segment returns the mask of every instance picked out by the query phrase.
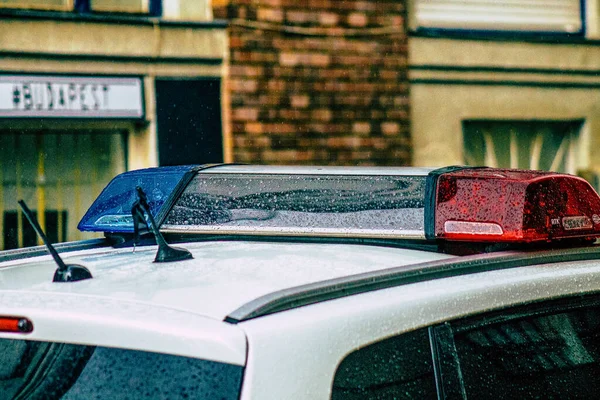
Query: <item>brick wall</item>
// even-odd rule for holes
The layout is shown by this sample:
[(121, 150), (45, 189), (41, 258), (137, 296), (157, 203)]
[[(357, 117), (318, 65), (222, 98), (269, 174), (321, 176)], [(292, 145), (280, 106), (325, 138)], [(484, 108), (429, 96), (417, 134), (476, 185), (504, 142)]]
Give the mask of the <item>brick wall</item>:
[(407, 49), (405, 0), (231, 0), (228, 6), (215, 9), (215, 17), (230, 20), (230, 77), (229, 84), (234, 160), (238, 162), (292, 164), (374, 165), (409, 165), (411, 161), (411, 144), (409, 132), (409, 89), (407, 79)]

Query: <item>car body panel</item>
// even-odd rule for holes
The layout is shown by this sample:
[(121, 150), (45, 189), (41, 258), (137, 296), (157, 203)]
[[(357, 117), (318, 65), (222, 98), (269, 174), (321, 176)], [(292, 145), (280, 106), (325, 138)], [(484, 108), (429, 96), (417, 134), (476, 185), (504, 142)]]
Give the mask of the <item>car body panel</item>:
[[(144, 202), (145, 196), (133, 179), (124, 185), (123, 198), (111, 204), (127, 231), (105, 230), (106, 242), (118, 247), (80, 248), (63, 254), (66, 264), (79, 264), (90, 270), (93, 278), (65, 283), (52, 281), (57, 266), (50, 256), (39, 254), (39, 247), (26, 258), (24, 250), (0, 256), (0, 318), (13, 317), (23, 317), (33, 321), (32, 333), (0, 333), (0, 338), (25, 339), (114, 347), (194, 357), (238, 366), (238, 378), (244, 371), (240, 399), (330, 399), (337, 368), (350, 353), (380, 341), (426, 327), (431, 334), (416, 351), (439, 367), (440, 358), (435, 350), (435, 334), (443, 324), (501, 309), (506, 315), (515, 311), (511, 307), (567, 297), (579, 300), (588, 294), (595, 302), (600, 291), (600, 246), (591, 244), (593, 236), (553, 243), (550, 235), (534, 247), (526, 243), (508, 246), (502, 243), (447, 243), (423, 232), (387, 235), (381, 228), (391, 222), (388, 207), (374, 207), (376, 218), (369, 217), (373, 229), (366, 232), (363, 220), (353, 219), (349, 225), (333, 224), (324, 217), (323, 195), (310, 202), (301, 183), (291, 211), (300, 213), (310, 203), (316, 210), (312, 220), (297, 214), (304, 232), (280, 220), (263, 230), (260, 224), (247, 227), (252, 233), (221, 230), (201, 233), (185, 224), (211, 225), (192, 213), (207, 210), (205, 203), (185, 202), (175, 220), (160, 219), (166, 240), (190, 251), (193, 259), (160, 263), (153, 262), (158, 250), (146, 233), (140, 239), (136, 228), (146, 229), (142, 221), (153, 211), (135, 209), (135, 231), (130, 206)], [(319, 175), (354, 176), (355, 187), (367, 189), (365, 197), (372, 202), (372, 176), (412, 175), (429, 197), (418, 207), (426, 224), (434, 221), (435, 208), (430, 169), (387, 168), (289, 167), (218, 165), (197, 173), (202, 184), (214, 179), (217, 197), (236, 198), (235, 188), (244, 186), (250, 174), (264, 193), (286, 193), (289, 177), (283, 174), (316, 175), (322, 185), (312, 189), (317, 195), (333, 186)], [(176, 210), (174, 199), (186, 190), (181, 180), (165, 200), (164, 212)], [(346, 203), (356, 199), (356, 191), (333, 199), (341, 205), (337, 213), (347, 215)], [(442, 391), (446, 388), (435, 365), (431, 366), (431, 386)], [(542, 223), (549, 224), (548, 209), (536, 202)], [(279, 175), (269, 187), (261, 174)], [(361, 396), (363, 386), (342, 387)], [(190, 185), (192, 198), (205, 192)], [(251, 211), (258, 197), (245, 198)], [(350, 367), (362, 372), (370, 366), (363, 364)], [(400, 365), (393, 352), (388, 365)], [(101, 199), (97, 205), (101, 212), (108, 203)], [(159, 168), (143, 172), (149, 174), (160, 173)], [(407, 214), (397, 215), (400, 221), (407, 221)], [(240, 388), (238, 384), (227, 386), (237, 392)], [(480, 210), (480, 203), (465, 205)], [(152, 228), (161, 244), (158, 227)], [(145, 246), (132, 245), (138, 238)], [(218, 220), (214, 214), (206, 221)]]
[(249, 353), (241, 399), (329, 399), (334, 375), (338, 365), (347, 354), (368, 344), (412, 330), (471, 315), (520, 304), (578, 294), (600, 292), (600, 264), (596, 261), (578, 261), (578, 262), (541, 265), (478, 273), (399, 286), (323, 302), (238, 323), (247, 334)]
[[(57, 293), (1, 290), (0, 295), (0, 316), (15, 316), (28, 318), (33, 323), (33, 331), (27, 334), (15, 333), (0, 333), (0, 338), (36, 340), (132, 349), (191, 357), (243, 366), (246, 359), (246, 340), (241, 328), (209, 318), (169, 308), (128, 300), (68, 293), (68, 290)], [(64, 283), (58, 285), (70, 285)]]
[(222, 321), (230, 312), (259, 297), (279, 290), (310, 283), (366, 272), (452, 257), (447, 255), (424, 251), (361, 245), (302, 243), (278, 243), (223, 241), (188, 243), (183, 246), (192, 252), (195, 259), (162, 264), (153, 262), (156, 252), (156, 246), (119, 249), (100, 249), (69, 253), (65, 257), (65, 262), (83, 265), (91, 271), (94, 279), (64, 284), (51, 282), (56, 266), (48, 256), (7, 262), (0, 266), (0, 290), (21, 290), (56, 293), (69, 293), (135, 301), (187, 311)]

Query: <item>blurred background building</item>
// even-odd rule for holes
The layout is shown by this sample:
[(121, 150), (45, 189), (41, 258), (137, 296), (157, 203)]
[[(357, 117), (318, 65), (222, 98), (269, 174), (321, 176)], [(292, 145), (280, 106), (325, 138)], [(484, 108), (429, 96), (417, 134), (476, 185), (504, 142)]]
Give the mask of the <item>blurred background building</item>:
[(600, 61), (599, 0), (535, 0), (507, 1), (468, 0), (457, 2), (450, 0), (412, 0), (409, 15), (409, 52), (412, 118), (413, 162), (417, 165), (437, 165), (462, 164), (550, 170), (584, 175), (593, 181), (600, 164), (600, 96)]
[(599, 142), (600, 138), (600, 0), (462, 0), (342, 0), (222, 0), (215, 4), (215, 14), (230, 22), (230, 57), (231, 127), (234, 159), (246, 162), (402, 165), (435, 166), (459, 164), (550, 170), (582, 174), (594, 182), (600, 166)]
[(17, 199), (24, 198), (54, 242), (81, 238), (76, 226), (83, 213), (107, 182), (116, 174), (125, 170), (157, 165), (223, 161), (222, 83), (226, 70), (227, 45), (226, 24), (213, 20), (210, 0), (0, 0), (0, 180), (2, 187), (0, 194), (0, 248), (4, 249), (32, 245), (37, 242), (35, 235), (17, 208)]
[(408, 71), (407, 4), (404, 0), (221, 0), (214, 2), (215, 15), (228, 20), (230, 40), (230, 58), (231, 128), (234, 160), (241, 162), (354, 165), (407, 165), (411, 163), (411, 152)]
[(124, 170), (160, 165), (218, 162), (300, 164), (440, 166), (458, 164), (555, 170), (583, 175), (598, 187), (600, 123), (600, 0), (194, 0), (0, 0), (0, 228), (0, 249), (33, 244), (36, 239), (15, 206), (17, 198), (24, 198), (37, 213), (53, 241), (79, 239), (75, 226), (84, 211), (112, 175)]

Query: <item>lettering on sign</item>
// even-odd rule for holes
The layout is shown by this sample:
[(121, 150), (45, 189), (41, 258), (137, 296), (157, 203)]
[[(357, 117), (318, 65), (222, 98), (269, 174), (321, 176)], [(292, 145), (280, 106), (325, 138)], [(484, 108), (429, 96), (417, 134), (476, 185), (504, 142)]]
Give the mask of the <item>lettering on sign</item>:
[(143, 118), (142, 93), (142, 83), (140, 78), (133, 78), (59, 77), (53, 76), (43, 77), (39, 76), (0, 76), (0, 117), (64, 117), (87, 118), (99, 117), (138, 118)]
[(94, 110), (106, 110), (110, 109), (109, 98), (108, 94), (109, 90), (109, 85), (85, 84), (67, 84), (35, 83), (28, 82), (20, 84), (15, 84), (13, 91), (13, 104), (15, 109), (34, 110), (79, 110), (83, 111)]

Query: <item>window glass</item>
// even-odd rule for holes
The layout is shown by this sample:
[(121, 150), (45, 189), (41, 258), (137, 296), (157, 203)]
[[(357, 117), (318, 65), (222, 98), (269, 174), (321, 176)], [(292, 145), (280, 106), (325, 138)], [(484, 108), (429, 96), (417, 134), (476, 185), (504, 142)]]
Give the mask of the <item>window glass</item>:
[(472, 398), (516, 399), (587, 399), (597, 398), (600, 391), (600, 307), (591, 307), (586, 309), (558, 312), (551, 314), (526, 316), (473, 327), (457, 326), (455, 330), (455, 342), (467, 397)]
[(192, 358), (133, 350), (31, 341), (0, 339), (0, 391), (2, 399), (20, 399), (41, 400), (110, 399), (117, 400), (145, 398), (160, 399), (233, 399), (238, 399), (242, 376), (242, 367)]
[(437, 398), (427, 328), (387, 339), (360, 349), (347, 356), (338, 367), (333, 381), (332, 400), (374, 399), (383, 400), (390, 399), (415, 399), (424, 400)]

